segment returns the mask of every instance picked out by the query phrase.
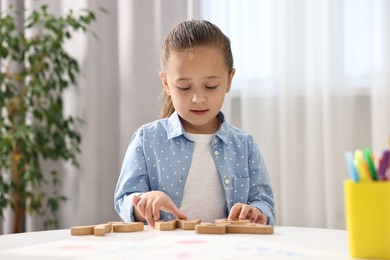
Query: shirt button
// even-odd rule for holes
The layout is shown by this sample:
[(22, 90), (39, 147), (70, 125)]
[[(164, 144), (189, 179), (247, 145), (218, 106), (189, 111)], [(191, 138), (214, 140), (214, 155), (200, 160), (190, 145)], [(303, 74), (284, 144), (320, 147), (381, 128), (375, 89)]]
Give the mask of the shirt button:
[(217, 156), (220, 154), (218, 153), (220, 152), (216, 151), (213, 153)]
[(225, 178), (227, 179), (224, 179), (224, 182), (227, 186), (230, 182), (229, 179)]

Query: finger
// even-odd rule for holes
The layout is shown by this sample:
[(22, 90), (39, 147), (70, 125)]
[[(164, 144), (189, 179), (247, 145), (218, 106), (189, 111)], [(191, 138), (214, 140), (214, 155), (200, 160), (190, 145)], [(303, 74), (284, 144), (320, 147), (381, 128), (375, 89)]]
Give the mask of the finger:
[(256, 223), (258, 223), (266, 225), (267, 224), (267, 220), (268, 220), (267, 216), (263, 214), (260, 210), (257, 210), (258, 214), (256, 214), (255, 224)]
[(187, 219), (186, 215), (179, 210), (176, 206), (175, 206), (171, 208), (166, 211), (172, 214), (178, 219), (182, 220), (186, 220)]
[(145, 207), (145, 216), (144, 216), (149, 225), (149, 226), (154, 227), (153, 213), (152, 204), (154, 202), (147, 202), (146, 206)]
[(257, 223), (258, 219), (259, 219), (260, 211), (258, 209), (254, 208), (252, 208), (248, 214), (248, 218), (249, 218), (251, 223)]
[(241, 210), (239, 217), (240, 220), (244, 220), (247, 219), (247, 216), (251, 208), (248, 206), (246, 205), (242, 207)]
[(170, 209), (173, 209), (169, 212), (171, 213), (178, 219), (183, 220), (187, 220), (187, 218), (185, 214), (183, 213), (172, 203), (172, 208)]
[(261, 213), (260, 213), (258, 217), (258, 223), (266, 225), (267, 224), (267, 220), (268, 220), (267, 216)]
[(171, 200), (170, 203), (169, 201), (165, 207), (164, 206), (164, 211), (167, 212), (172, 213), (177, 219), (186, 220), (187, 218), (184, 213), (181, 212)]
[(156, 198), (156, 200), (154, 200), (152, 208), (153, 215), (154, 221), (156, 221), (160, 219), (160, 211), (161, 203), (159, 198)]
[(137, 195), (135, 195), (132, 200), (132, 205), (136, 207), (138, 203), (141, 199), (141, 197)]
[(229, 221), (233, 221), (238, 219), (239, 217), (240, 212), (241, 210), (242, 204), (238, 203), (236, 204), (231, 208), (228, 218)]
[(173, 214), (175, 215), (177, 219), (182, 220), (187, 220), (187, 218), (185, 214), (180, 211), (177, 212)]
[(145, 218), (145, 208), (147, 200), (145, 199), (140, 198), (140, 199), (137, 204), (136, 207), (137, 208), (140, 215), (144, 218)]

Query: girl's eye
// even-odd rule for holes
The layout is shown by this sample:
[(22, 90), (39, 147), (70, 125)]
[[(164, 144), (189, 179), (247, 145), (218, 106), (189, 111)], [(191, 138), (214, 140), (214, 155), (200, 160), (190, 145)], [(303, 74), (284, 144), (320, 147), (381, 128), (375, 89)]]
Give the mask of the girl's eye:
[(207, 89), (216, 89), (218, 87), (216, 86), (206, 86)]
[(180, 86), (176, 87), (181, 91), (185, 91), (190, 89), (190, 87), (182, 86)]

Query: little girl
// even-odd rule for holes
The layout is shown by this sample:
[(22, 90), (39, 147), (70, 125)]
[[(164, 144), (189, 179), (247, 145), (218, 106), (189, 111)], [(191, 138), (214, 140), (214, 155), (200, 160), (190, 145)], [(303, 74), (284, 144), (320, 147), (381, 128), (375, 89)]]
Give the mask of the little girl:
[(162, 47), (160, 76), (165, 96), (161, 119), (142, 126), (135, 133), (127, 149), (115, 192), (114, 201), (116, 210), (124, 221), (145, 221), (153, 228), (155, 220), (188, 219), (200, 219), (204, 222), (213, 222), (218, 218), (239, 219), (248, 219), (252, 222), (275, 225), (274, 199), (266, 166), (255, 141), (251, 135), (227, 123), (221, 110), (225, 95), (230, 89), (233, 77), (235, 72), (229, 38), (224, 35), (218, 27), (208, 21), (200, 20), (192, 20), (180, 23), (171, 30), (165, 39)]

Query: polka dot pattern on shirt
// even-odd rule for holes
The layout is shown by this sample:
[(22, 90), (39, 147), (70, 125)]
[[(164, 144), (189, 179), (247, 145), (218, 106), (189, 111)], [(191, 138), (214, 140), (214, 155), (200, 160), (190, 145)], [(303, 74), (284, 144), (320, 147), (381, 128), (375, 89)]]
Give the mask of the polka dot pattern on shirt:
[[(161, 119), (140, 127), (130, 143), (126, 153), (115, 193), (115, 202), (119, 201), (123, 196), (136, 192), (145, 192), (151, 190), (161, 190), (167, 193), (176, 205), (180, 205), (186, 179), (191, 163), (193, 144), (185, 136), (181, 128), (180, 120), (176, 114), (167, 119)], [(246, 133), (224, 122), (211, 141), (211, 153), (221, 178), (223, 188), (229, 208), (236, 202), (251, 203), (272, 215), (274, 211), (273, 206), (273, 195), (264, 161), (252, 137)], [(125, 216), (129, 213), (123, 212), (120, 216)], [(161, 215), (168, 218), (169, 214)], [(117, 205), (115, 209), (120, 210)]]

